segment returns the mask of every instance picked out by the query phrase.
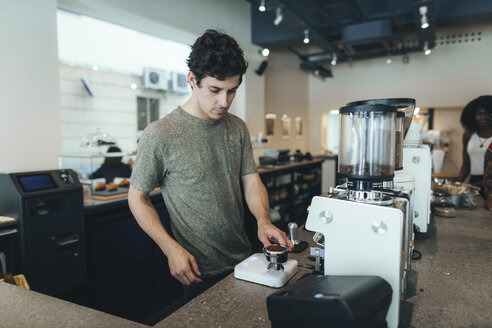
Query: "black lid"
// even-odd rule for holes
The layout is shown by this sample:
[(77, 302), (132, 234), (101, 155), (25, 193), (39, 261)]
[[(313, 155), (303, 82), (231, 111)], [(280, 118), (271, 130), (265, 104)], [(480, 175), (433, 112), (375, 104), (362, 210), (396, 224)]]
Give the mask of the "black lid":
[(348, 105), (341, 108), (340, 107), (339, 113), (341, 114), (357, 112), (397, 112), (397, 107), (380, 104), (363, 104), (359, 105)]
[(347, 104), (347, 106), (366, 105), (381, 104), (385, 105), (401, 107), (403, 105), (415, 105), (416, 101), (412, 98), (385, 98), (381, 99), (373, 99), (358, 101), (351, 102)]

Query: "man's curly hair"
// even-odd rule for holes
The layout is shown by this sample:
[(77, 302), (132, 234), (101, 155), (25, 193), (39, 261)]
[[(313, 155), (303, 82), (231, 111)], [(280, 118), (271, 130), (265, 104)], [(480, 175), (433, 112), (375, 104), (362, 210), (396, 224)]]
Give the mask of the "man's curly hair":
[(471, 132), (477, 132), (479, 128), (477, 123), (475, 117), (476, 112), (480, 109), (484, 109), (491, 117), (492, 115), (492, 95), (485, 95), (477, 98), (468, 103), (463, 110), (460, 119), (462, 126), (467, 130)]
[(246, 71), (248, 65), (244, 57), (243, 51), (234, 39), (222, 31), (208, 29), (195, 42), (191, 47), (191, 52), (187, 60), (188, 68), (196, 77), (198, 86), (204, 77), (210, 76), (222, 81), (233, 76), (240, 75), (240, 84), (242, 80), (242, 76)]

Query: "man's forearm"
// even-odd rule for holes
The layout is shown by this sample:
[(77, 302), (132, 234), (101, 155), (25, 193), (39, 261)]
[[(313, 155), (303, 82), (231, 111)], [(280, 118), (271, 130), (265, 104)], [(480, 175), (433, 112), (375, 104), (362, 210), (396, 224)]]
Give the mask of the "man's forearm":
[(264, 246), (268, 246), (273, 241), (287, 246), (292, 249), (293, 245), (284, 232), (280, 230), (271, 223), (269, 213), (269, 209), (268, 194), (258, 174), (256, 173), (243, 177), (244, 192), (246, 201), (250, 210), (257, 220), (258, 228), (258, 237)]
[(201, 273), (194, 257), (179, 245), (169, 234), (164, 228), (154, 207), (151, 202), (147, 192), (141, 192), (130, 186), (128, 198), (130, 208), (138, 224), (157, 244), (168, 258), (168, 262), (171, 275), (177, 279), (182, 283), (188, 285), (192, 283), (202, 281), (199, 277)]
[(263, 223), (270, 223), (269, 208), (268, 194), (266, 189), (259, 178), (249, 181), (244, 181), (244, 187), (245, 199), (249, 209), (254, 216), (258, 222), (258, 224)]
[(128, 195), (129, 206), (132, 213), (140, 227), (153, 239), (166, 255), (168, 254), (170, 247), (174, 247), (177, 243), (169, 234), (163, 226), (160, 220), (157, 212), (151, 202), (148, 193), (144, 193), (137, 190), (131, 186)]

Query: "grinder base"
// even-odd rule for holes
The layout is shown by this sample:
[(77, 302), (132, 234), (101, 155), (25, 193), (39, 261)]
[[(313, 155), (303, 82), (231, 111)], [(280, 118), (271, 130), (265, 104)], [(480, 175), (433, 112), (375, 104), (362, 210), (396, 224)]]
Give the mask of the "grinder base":
[(263, 253), (255, 253), (234, 267), (234, 274), (235, 278), (268, 286), (275, 288), (279, 288), (285, 285), (289, 279), (293, 277), (298, 270), (298, 263), (296, 260), (290, 259), (283, 263), (284, 270), (267, 269), (269, 263)]

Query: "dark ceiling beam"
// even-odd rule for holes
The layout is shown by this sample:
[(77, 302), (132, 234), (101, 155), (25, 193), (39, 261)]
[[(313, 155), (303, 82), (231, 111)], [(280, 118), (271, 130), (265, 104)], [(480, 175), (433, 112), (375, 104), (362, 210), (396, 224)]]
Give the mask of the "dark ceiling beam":
[(363, 22), (367, 20), (366, 16), (364, 14), (358, 5), (355, 0), (339, 0), (342, 5), (356, 22)]
[(323, 1), (321, 0), (308, 0), (309, 4), (311, 5), (313, 9), (315, 9), (318, 14), (325, 20), (328, 25), (332, 25), (336, 26), (338, 32), (340, 28), (338, 23), (327, 11), (323, 6), (321, 2)]
[(310, 35), (310, 39), (316, 39), (316, 45), (322, 49), (329, 52), (333, 53), (337, 53), (337, 56), (342, 56), (342, 54), (338, 48), (327, 38), (323, 35), (319, 28), (313, 24), (308, 20), (300, 15), (287, 1), (283, 0), (277, 1), (282, 4), (286, 10), (287, 8), (290, 14), (298, 20), (303, 23), (303, 24), (309, 31)]
[[(384, 57), (391, 56), (391, 57), (407, 55), (407, 54), (415, 52), (422, 52), (422, 48), (418, 46), (408, 47), (400, 49), (394, 49), (389, 53), (385, 51), (381, 51), (372, 53), (357, 53), (350, 56), (342, 60), (338, 60), (337, 63), (348, 62), (359, 60), (371, 59)], [(327, 58), (323, 59), (305, 61), (303, 65), (309, 65), (314, 66), (325, 65), (330, 64), (331, 59)]]
[(300, 59), (304, 61), (311, 59), (309, 58), (324, 56), (331, 56), (331, 53), (324, 51), (303, 54), (296, 50), (291, 47), (287, 47), (287, 51), (288, 50), (294, 54)]

